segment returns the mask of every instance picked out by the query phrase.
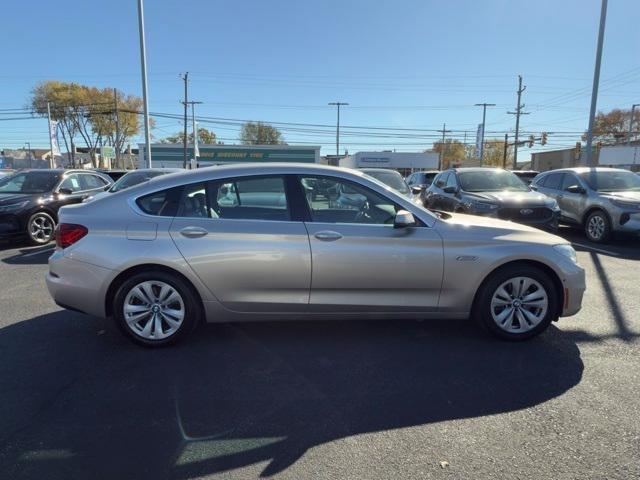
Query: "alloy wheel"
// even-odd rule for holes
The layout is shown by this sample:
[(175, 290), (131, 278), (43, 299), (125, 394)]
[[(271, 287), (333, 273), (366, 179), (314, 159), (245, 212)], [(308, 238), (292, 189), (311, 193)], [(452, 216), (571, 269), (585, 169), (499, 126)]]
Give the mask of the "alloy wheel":
[(172, 336), (181, 328), (185, 315), (185, 305), (183, 299), (176, 289), (167, 283), (160, 281), (151, 280), (139, 283), (128, 291), (123, 306), (123, 316), (129, 329), (138, 336), (147, 340), (161, 340)]
[(587, 227), (588, 233), (591, 238), (595, 240), (600, 240), (603, 236), (605, 232), (606, 226), (605, 219), (600, 215), (594, 215), (589, 219)]
[(43, 215), (36, 215), (31, 221), (29, 225), (29, 232), (32, 239), (40, 243), (44, 243), (50, 241), (52, 237), (54, 229), (54, 225), (52, 220), (50, 217)]
[(496, 325), (501, 329), (510, 333), (523, 333), (532, 330), (544, 319), (549, 307), (549, 301), (547, 293), (543, 286), (537, 281), (529, 277), (519, 276), (503, 282), (494, 292), (491, 302), (491, 315)]

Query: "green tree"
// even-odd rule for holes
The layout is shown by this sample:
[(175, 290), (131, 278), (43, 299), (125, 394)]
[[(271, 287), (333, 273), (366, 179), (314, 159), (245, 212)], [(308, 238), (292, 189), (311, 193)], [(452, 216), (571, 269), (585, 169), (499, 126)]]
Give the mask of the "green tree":
[(254, 145), (285, 144), (284, 140), (280, 131), (276, 128), (270, 125), (259, 122), (248, 122), (243, 125), (240, 135), (240, 139), (243, 144)]
[(445, 139), (444, 145), (442, 141), (437, 141), (433, 143), (432, 151), (440, 154), (442, 151), (442, 169), (445, 169), (454, 164), (463, 162), (467, 155), (467, 148), (463, 143), (455, 139)]
[[(199, 144), (216, 144), (216, 134), (212, 131), (205, 128), (198, 127), (198, 140)], [(183, 144), (184, 132), (178, 132), (173, 135), (171, 135), (160, 140), (161, 143)], [(193, 143), (193, 132), (189, 132), (187, 136), (187, 143)]]
[[(503, 167), (504, 153), (504, 140), (496, 139), (488, 139), (490, 140), (485, 140), (483, 160), (483, 165), (499, 167)], [(512, 165), (513, 155), (513, 147), (509, 146), (507, 150), (506, 167), (508, 168)]]

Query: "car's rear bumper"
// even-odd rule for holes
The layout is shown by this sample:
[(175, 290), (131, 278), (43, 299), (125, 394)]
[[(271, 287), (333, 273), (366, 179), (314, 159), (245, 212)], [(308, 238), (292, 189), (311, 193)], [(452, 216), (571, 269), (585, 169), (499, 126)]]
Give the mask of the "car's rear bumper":
[(46, 284), (51, 296), (57, 304), (64, 307), (100, 317), (105, 317), (105, 301), (106, 291), (114, 271), (65, 257), (62, 250), (56, 250), (49, 260), (49, 271), (46, 275)]
[(585, 272), (582, 268), (577, 265), (570, 271), (564, 270), (562, 277), (563, 289), (563, 305), (561, 317), (565, 317), (574, 315), (580, 311), (584, 294), (586, 289)]

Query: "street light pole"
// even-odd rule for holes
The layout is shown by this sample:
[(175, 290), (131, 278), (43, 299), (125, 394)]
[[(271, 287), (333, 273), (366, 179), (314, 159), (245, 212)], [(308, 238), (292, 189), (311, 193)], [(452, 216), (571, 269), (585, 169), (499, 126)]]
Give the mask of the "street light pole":
[(600, 23), (597, 46), (595, 67), (594, 72), (592, 94), (589, 120), (587, 133), (586, 146), (586, 164), (590, 167), (595, 167), (592, 152), (593, 130), (597, 100), (601, 61), (604, 35), (606, 20), (607, 4), (607, 0), (602, 0), (601, 7)]
[(630, 145), (631, 138), (633, 130), (632, 129), (634, 118), (634, 113), (635, 107), (636, 107), (640, 106), (640, 104), (633, 104), (631, 110), (631, 114), (629, 124), (629, 129), (627, 141), (627, 145)]
[(337, 101), (339, 102), (332, 102), (328, 103), (328, 105), (337, 107), (337, 117), (336, 138), (336, 156), (338, 159), (339, 155), (339, 139), (340, 117), (340, 107), (349, 105), (350, 104), (345, 102), (341, 102)]
[(141, 63), (142, 85), (144, 116), (145, 145), (146, 163), (148, 168), (152, 168), (151, 144), (150, 137), (150, 128), (147, 87), (147, 77), (146, 54), (144, 27), (144, 23), (143, 0), (138, 0), (138, 14), (139, 26), (140, 48)]
[(483, 103), (478, 103), (480, 104), (475, 104), (475, 106), (482, 106), (483, 108), (482, 132), (481, 137), (480, 149), (479, 158), (480, 162), (480, 166), (483, 166), (484, 139), (485, 133), (486, 110), (487, 106), (494, 106), (497, 104)]

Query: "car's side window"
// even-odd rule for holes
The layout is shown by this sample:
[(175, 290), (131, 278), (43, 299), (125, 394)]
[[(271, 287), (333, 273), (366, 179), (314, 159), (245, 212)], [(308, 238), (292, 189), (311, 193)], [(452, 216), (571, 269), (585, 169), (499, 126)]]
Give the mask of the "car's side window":
[(59, 187), (59, 190), (63, 188), (68, 189), (72, 192), (78, 192), (83, 189), (81, 184), (80, 179), (78, 174), (70, 174), (63, 180)]
[(549, 175), (548, 175), (544, 184), (544, 187), (550, 189), (559, 190), (561, 187), (563, 178), (563, 174), (561, 173), (553, 173)]
[(565, 192), (569, 187), (576, 186), (580, 186), (580, 183), (578, 179), (574, 174), (570, 173), (565, 173), (564, 176), (561, 189)]
[(208, 206), (211, 217), (225, 219), (262, 220), (275, 221), (290, 221), (291, 217), (286, 191), (284, 178), (280, 176), (261, 176), (257, 177), (243, 177), (212, 181), (208, 183)]
[(306, 194), (307, 202), (311, 216), (311, 221), (322, 223), (382, 224), (392, 225), (394, 221), (396, 212), (402, 208), (388, 198), (366, 187), (348, 180), (332, 177), (321, 177), (305, 176), (300, 179)]
[(440, 188), (444, 188), (446, 185), (448, 180), (449, 174), (449, 172), (444, 172), (440, 174), (439, 174), (435, 181), (435, 183), (436, 187)]
[(457, 188), (457, 181), (456, 176), (455, 174), (451, 172), (448, 176), (447, 181), (445, 186), (448, 187), (452, 187)]
[(195, 183), (197, 184), (186, 185), (183, 189), (179, 204), (177, 215), (178, 217), (199, 218), (208, 218), (217, 217), (217, 214), (209, 206), (210, 202), (207, 201), (206, 187), (205, 183)]
[(80, 174), (80, 185), (83, 190), (94, 190), (102, 188), (107, 184), (102, 178), (95, 175), (89, 174)]
[(176, 187), (174, 188), (168, 189), (152, 193), (141, 197), (136, 200), (136, 203), (140, 210), (148, 215), (159, 216), (167, 216), (171, 217), (175, 216), (178, 209), (182, 191), (182, 187)]

